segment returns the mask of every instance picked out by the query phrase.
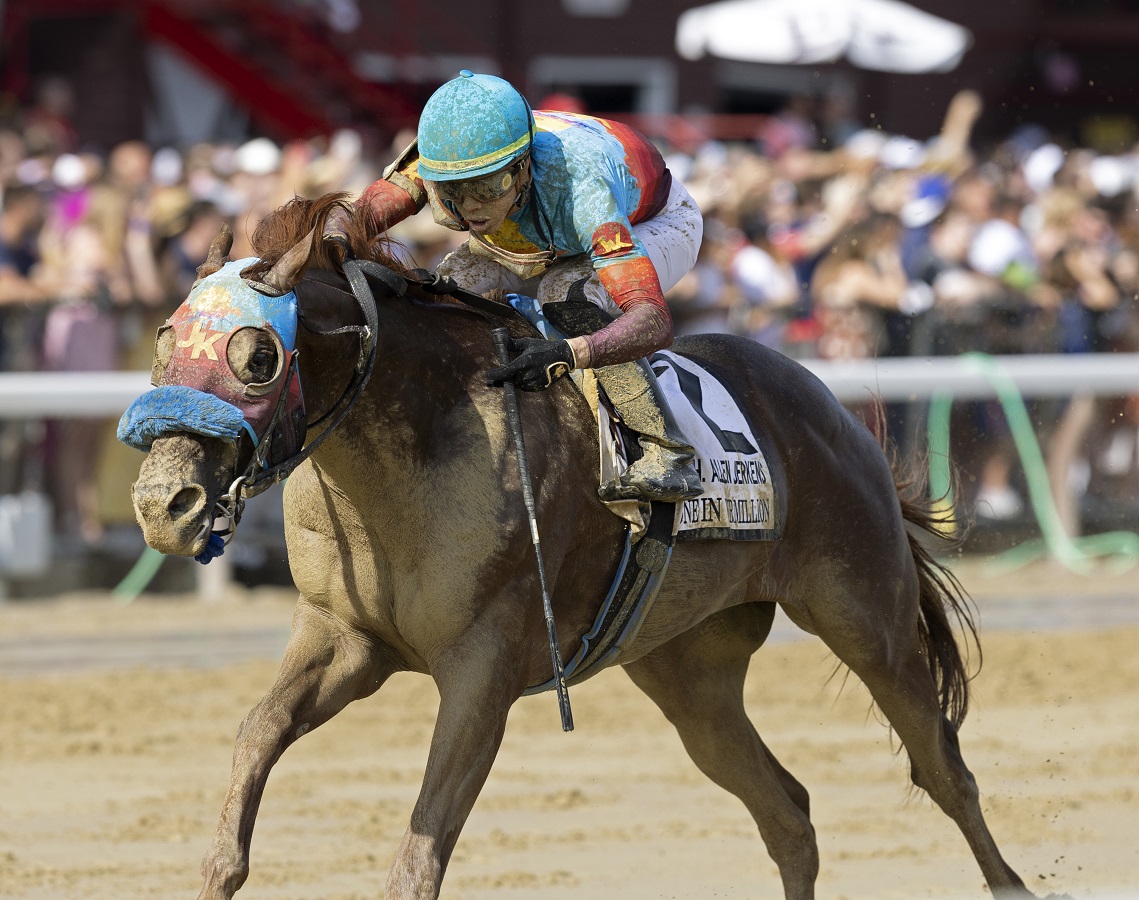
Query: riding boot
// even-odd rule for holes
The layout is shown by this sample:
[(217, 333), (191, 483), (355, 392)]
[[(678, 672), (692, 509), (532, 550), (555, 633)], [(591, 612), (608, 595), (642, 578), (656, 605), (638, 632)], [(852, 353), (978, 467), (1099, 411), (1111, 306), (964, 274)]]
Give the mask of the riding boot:
[(642, 359), (634, 362), (604, 367), (595, 370), (601, 384), (626, 426), (637, 434), (642, 454), (624, 473), (599, 488), (598, 493), (602, 500), (611, 501), (629, 499), (675, 502), (699, 496), (704, 492), (700, 477), (692, 463), (694, 451), (679, 427), (647, 360)]
[[(620, 476), (599, 488), (598, 493), (602, 500), (642, 499), (675, 502), (703, 494), (700, 478), (692, 463), (694, 451), (679, 427), (647, 360), (642, 360), (594, 369), (598, 379), (627, 427), (637, 433), (642, 455)], [(566, 300), (546, 303), (542, 308), (547, 319), (565, 335), (574, 336), (595, 333), (613, 320), (611, 315), (585, 298), (583, 285), (588, 279), (583, 278), (569, 287)]]

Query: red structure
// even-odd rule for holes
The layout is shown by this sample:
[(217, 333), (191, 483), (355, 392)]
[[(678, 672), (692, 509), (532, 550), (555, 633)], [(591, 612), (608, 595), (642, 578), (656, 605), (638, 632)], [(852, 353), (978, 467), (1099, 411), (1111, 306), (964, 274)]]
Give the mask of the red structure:
[[(259, 130), (280, 140), (325, 134), (356, 119), (367, 119), (392, 132), (416, 124), (421, 99), (414, 92), (365, 80), (355, 73), (344, 49), (336, 46), (322, 30), (264, 0), (229, 0), (225, 2), (156, 2), (152, 0), (8, 0), (0, 42), (3, 90), (21, 100), (30, 101), (35, 77), (54, 68), (75, 82), (85, 109), (109, 110), (98, 98), (113, 98), (117, 106), (141, 111), (148, 97), (143, 56), (148, 42), (166, 44), (221, 86), (249, 115)], [(118, 115), (109, 115), (125, 133), (108, 139), (138, 136)], [(80, 122), (91, 117), (82, 109), (76, 114)]]
[(896, 75), (856, 69), (845, 63), (816, 66), (761, 66), (706, 58), (692, 62), (679, 59), (673, 46), (677, 19), (695, 0), (490, 0), (473, 6), (466, 0), (404, 0), (395, 19), (392, 3), (355, 0), (361, 23), (351, 34), (334, 32), (316, 15), (320, 5), (261, 0), (7, 0), (0, 37), (0, 87), (26, 103), (36, 81), (49, 72), (65, 75), (81, 94), (76, 124), (87, 141), (100, 145), (141, 134), (150, 93), (146, 61), (147, 45), (167, 46), (205, 74), (249, 114), (253, 128), (279, 140), (325, 132), (346, 124), (366, 123), (388, 135), (413, 124), (429, 92), (463, 67), (492, 71), (512, 80), (534, 99), (560, 92), (598, 114), (633, 117), (662, 136), (748, 138), (759, 121), (797, 95), (844, 96), (854, 120), (923, 140), (936, 132), (952, 94), (965, 87), (979, 91), (986, 102), (978, 137), (1007, 135), (1018, 123), (1033, 122), (1105, 151), (1139, 139), (1132, 58), (1139, 35), (1139, 0), (1028, 0), (995, 4), (988, 0), (909, 0), (917, 7), (970, 28), (975, 42), (955, 71), (937, 75)]

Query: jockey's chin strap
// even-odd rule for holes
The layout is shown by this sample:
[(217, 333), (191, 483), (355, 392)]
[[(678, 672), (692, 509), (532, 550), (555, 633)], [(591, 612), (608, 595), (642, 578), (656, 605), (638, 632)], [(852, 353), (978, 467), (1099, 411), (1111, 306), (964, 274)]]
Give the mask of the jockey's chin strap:
[[(380, 282), (396, 297), (403, 297), (410, 282), (433, 294), (448, 295), (471, 307), (498, 317), (522, 319), (512, 307), (460, 288), (451, 278), (423, 269), (412, 270), (405, 276), (375, 261), (347, 259), (342, 268), (365, 319), (364, 326), (346, 326), (319, 333), (327, 336), (349, 333), (357, 334), (360, 342), (359, 353), (352, 377), (337, 401), (312, 424), (317, 425), (333, 417), (320, 434), (287, 460), (271, 467), (267, 467), (272, 433), (285, 410), (285, 400), (289, 385), (287, 380), (271, 420), (257, 444), (245, 471), (234, 479), (227, 492), (216, 500), (213, 520), (225, 519), (225, 527), (215, 531), (223, 546), (231, 540), (244, 509), (245, 498), (255, 496), (284, 479), (312, 455), (346, 417), (368, 383), (375, 365), (378, 325), (377, 305), (366, 276), (371, 276)], [(296, 378), (296, 353), (287, 378)]]

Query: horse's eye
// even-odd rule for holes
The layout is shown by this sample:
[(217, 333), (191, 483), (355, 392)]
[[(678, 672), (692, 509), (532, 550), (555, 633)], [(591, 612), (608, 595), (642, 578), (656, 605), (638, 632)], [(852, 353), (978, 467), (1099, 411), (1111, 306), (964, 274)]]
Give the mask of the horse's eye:
[(271, 379), (276, 367), (276, 349), (271, 347), (259, 347), (252, 355), (250, 359), (250, 371), (257, 376), (256, 380), (261, 383)]
[(276, 343), (268, 332), (255, 328), (244, 328), (237, 331), (230, 339), (227, 350), (227, 359), (234, 374), (246, 385), (262, 385), (272, 381), (277, 373), (279, 356)]

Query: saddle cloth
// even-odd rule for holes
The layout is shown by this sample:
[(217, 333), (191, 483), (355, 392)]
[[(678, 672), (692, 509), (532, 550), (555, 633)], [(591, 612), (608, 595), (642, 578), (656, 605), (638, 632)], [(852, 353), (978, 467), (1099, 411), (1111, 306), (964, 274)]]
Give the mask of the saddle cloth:
[[(695, 450), (694, 464), (701, 475), (705, 491), (701, 497), (675, 504), (672, 534), (677, 540), (716, 539), (751, 540), (774, 540), (781, 536), (785, 514), (785, 498), (777, 495), (771, 472), (753, 428), (730, 392), (713, 374), (691, 360), (664, 349), (651, 356), (649, 361), (678, 423)], [(628, 465), (623, 433), (616, 423), (619, 416), (608, 402), (592, 369), (573, 371), (572, 377), (594, 412), (599, 426), (600, 460), (599, 483), (604, 484), (625, 471)], [(550, 340), (566, 337), (548, 320), (538, 300), (519, 294), (506, 294), (508, 303)], [(648, 525), (649, 504), (636, 500), (602, 501), (615, 514), (629, 522), (633, 541), (638, 541)]]
[[(680, 427), (696, 451), (694, 464), (701, 477), (705, 491), (702, 496), (676, 504), (672, 531), (678, 540), (713, 539), (752, 540), (774, 540), (780, 536), (783, 525), (780, 514), (783, 497), (776, 497), (776, 485), (754, 429), (726, 387), (708, 371), (691, 360), (669, 351), (658, 351), (649, 361)], [(628, 464), (622, 432), (616, 425), (614, 412), (604, 403), (599, 403), (596, 385), (582, 384), (583, 391), (597, 412), (601, 450), (600, 482), (604, 483), (624, 471)], [(631, 523), (635, 533), (643, 529), (642, 504), (636, 501), (619, 501), (605, 504), (614, 512)]]

